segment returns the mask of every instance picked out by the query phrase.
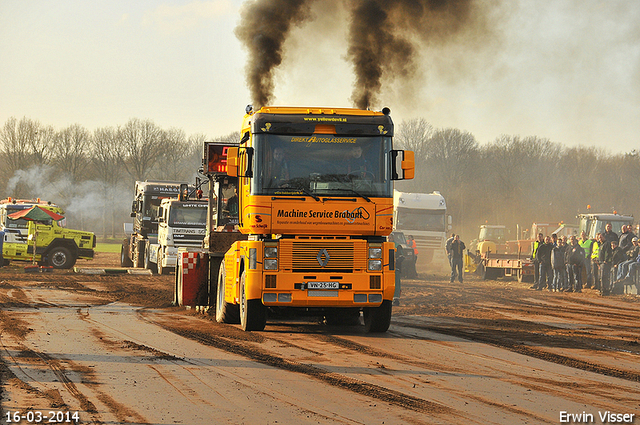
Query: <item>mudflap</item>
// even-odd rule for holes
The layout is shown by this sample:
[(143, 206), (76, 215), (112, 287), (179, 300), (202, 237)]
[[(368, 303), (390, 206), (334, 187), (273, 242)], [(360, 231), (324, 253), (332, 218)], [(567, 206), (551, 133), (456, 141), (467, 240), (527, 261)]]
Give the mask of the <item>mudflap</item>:
[(208, 306), (208, 278), (209, 268), (208, 253), (201, 251), (185, 251), (179, 250), (177, 259), (176, 278), (176, 294), (175, 298), (177, 305), (185, 307)]

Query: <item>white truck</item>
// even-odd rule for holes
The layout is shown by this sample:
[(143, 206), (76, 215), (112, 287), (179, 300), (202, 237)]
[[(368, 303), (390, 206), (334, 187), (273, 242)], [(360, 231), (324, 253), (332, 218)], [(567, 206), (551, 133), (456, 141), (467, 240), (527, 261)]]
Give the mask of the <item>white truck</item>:
[(206, 233), (208, 200), (182, 200), (178, 198), (162, 199), (158, 211), (158, 229), (157, 238), (151, 237), (147, 239), (147, 245), (145, 249), (145, 268), (152, 270), (156, 269), (159, 274), (164, 274), (176, 268), (178, 248), (191, 247), (201, 248)]
[(446, 266), (447, 262), (445, 253), (446, 233), (451, 227), (451, 216), (446, 215), (446, 202), (444, 198), (439, 192), (427, 193), (413, 193), (394, 191), (394, 216), (393, 220), (394, 230), (403, 232), (407, 236), (413, 236), (418, 250), (417, 264), (419, 268), (424, 268), (429, 265)]

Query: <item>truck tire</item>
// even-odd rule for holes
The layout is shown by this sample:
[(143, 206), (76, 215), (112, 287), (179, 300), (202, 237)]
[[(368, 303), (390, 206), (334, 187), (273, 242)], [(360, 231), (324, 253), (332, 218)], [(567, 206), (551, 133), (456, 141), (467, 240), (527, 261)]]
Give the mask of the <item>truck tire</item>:
[(390, 325), (392, 309), (392, 302), (389, 300), (383, 300), (382, 304), (378, 307), (368, 307), (363, 309), (364, 323), (366, 333), (382, 333), (387, 331)]
[(129, 244), (128, 240), (124, 240), (121, 247), (120, 259), (121, 267), (132, 267), (133, 265), (130, 256)]
[(136, 268), (143, 268), (144, 264), (145, 246), (146, 242), (143, 240), (138, 240), (140, 241), (136, 241), (136, 251), (134, 257), (134, 262), (133, 266)]
[(243, 270), (240, 280), (240, 320), (241, 326), (244, 331), (263, 331), (266, 325), (267, 313), (266, 308), (260, 299), (247, 299), (245, 291), (246, 281), (246, 274)]
[(218, 274), (216, 310), (216, 321), (219, 323), (228, 323), (235, 324), (240, 323), (239, 314), (239, 306), (230, 304), (225, 299), (225, 287), (226, 271), (224, 262), (220, 265), (220, 270)]
[(47, 261), (49, 265), (56, 269), (70, 269), (75, 264), (76, 260), (76, 256), (72, 254), (68, 248), (61, 246), (52, 248), (47, 255)]
[(155, 265), (157, 269), (157, 273), (160, 275), (164, 275), (169, 273), (171, 268), (167, 267), (163, 267), (162, 264), (163, 260), (162, 255), (162, 251), (160, 248), (157, 253), (157, 264), (155, 264)]
[(150, 261), (150, 251), (148, 243), (145, 248), (144, 263), (144, 268), (153, 272), (156, 267), (156, 265)]

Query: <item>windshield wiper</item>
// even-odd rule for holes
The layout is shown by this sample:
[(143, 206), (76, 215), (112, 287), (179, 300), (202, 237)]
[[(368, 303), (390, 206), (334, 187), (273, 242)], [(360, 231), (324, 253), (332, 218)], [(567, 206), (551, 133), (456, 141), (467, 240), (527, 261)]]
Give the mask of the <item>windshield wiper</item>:
[(319, 202), (320, 202), (320, 198), (308, 189), (303, 186), (296, 186), (293, 188), (303, 191), (303, 193), (310, 196), (315, 200)]
[(337, 188), (332, 190), (343, 190), (348, 191), (364, 199), (368, 202), (372, 202), (370, 198), (365, 195), (364, 195), (353, 189), (349, 188)]

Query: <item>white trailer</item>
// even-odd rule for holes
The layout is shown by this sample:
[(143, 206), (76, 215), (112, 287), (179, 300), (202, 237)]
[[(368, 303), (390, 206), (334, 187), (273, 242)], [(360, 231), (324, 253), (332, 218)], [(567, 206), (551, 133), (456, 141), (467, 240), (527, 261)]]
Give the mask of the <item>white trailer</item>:
[(414, 236), (418, 251), (417, 264), (419, 268), (437, 265), (438, 267), (447, 265), (445, 251), (446, 233), (451, 227), (451, 217), (446, 215), (446, 202), (444, 198), (439, 192), (427, 193), (411, 193), (394, 191), (394, 230), (401, 231), (407, 236)]

